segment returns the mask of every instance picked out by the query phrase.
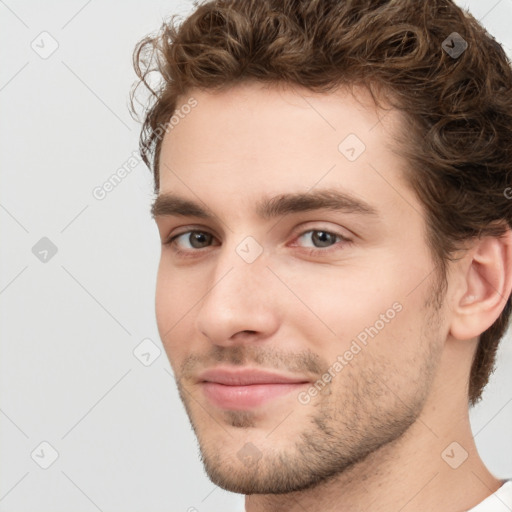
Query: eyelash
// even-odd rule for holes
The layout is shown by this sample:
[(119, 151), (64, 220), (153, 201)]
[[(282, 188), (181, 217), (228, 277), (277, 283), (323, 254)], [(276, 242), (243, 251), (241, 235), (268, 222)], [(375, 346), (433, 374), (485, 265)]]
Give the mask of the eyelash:
[[(333, 232), (319, 228), (320, 229), (309, 229), (302, 232), (295, 238), (299, 239), (309, 233), (322, 232), (333, 236), (339, 239), (339, 241), (328, 247), (323, 249), (321, 248), (308, 248), (302, 249), (310, 256), (326, 255), (333, 251), (338, 249), (337, 245), (341, 242), (345, 245), (349, 245), (353, 241), (338, 233)], [(205, 230), (189, 230), (174, 235), (166, 239), (162, 244), (166, 246), (170, 246), (172, 250), (177, 256), (184, 257), (189, 257), (191, 258), (199, 256), (205, 248), (185, 250), (179, 249), (176, 245), (175, 240), (180, 237), (187, 234), (189, 235), (193, 233), (201, 233), (215, 236)]]

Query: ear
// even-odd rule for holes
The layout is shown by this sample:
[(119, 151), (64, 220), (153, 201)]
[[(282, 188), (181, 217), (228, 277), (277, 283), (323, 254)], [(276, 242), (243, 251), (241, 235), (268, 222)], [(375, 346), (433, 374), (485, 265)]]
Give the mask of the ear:
[(461, 265), (461, 279), (457, 281), (457, 286), (454, 292), (454, 298), (450, 332), (453, 337), (460, 340), (467, 340), (477, 337), (492, 325), (501, 314), (511, 293), (512, 287), (512, 231), (508, 227), (506, 234), (501, 237), (486, 236), (479, 239), (471, 247), (463, 259), (456, 263)]

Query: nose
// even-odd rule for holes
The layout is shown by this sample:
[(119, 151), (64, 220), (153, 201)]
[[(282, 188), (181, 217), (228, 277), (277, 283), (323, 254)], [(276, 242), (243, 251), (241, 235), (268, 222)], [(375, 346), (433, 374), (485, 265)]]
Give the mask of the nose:
[(222, 346), (231, 346), (237, 344), (252, 342), (270, 337), (278, 329), (280, 309), (277, 304), (277, 295), (275, 290), (276, 280), (272, 280), (273, 275), (266, 266), (266, 258), (262, 255), (255, 261), (251, 263), (246, 262), (233, 250), (219, 258), (206, 294), (198, 307), (196, 319), (196, 327), (211, 343)]

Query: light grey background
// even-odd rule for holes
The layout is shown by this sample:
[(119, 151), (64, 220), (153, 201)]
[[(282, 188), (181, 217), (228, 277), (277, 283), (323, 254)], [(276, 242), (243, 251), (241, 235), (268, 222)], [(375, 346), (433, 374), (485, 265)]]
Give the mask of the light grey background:
[[(150, 173), (141, 162), (101, 201), (92, 193), (123, 165), (134, 165), (140, 127), (128, 115), (128, 92), (135, 78), (131, 65), (132, 48), (143, 35), (158, 29), (163, 18), (174, 12), (186, 13), (192, 4), (172, 1), (32, 1), (0, 0), (0, 159), (2, 178), (0, 192), (1, 256), (0, 291), (1, 330), (0, 381), (0, 511), (32, 512), (157, 511), (243, 511), (243, 497), (222, 491), (208, 480), (199, 461), (196, 442), (176, 391), (169, 364), (158, 337), (154, 313), (154, 291), (160, 239), (148, 213), (153, 191)], [(498, 368), (481, 404), (471, 413), (474, 430), (483, 458), (499, 477), (512, 477), (512, 350), (509, 337), (502, 343)], [(464, 2), (500, 42), (511, 52), (512, 0)], [(58, 248), (54, 256), (46, 245), (33, 247), (45, 236)], [(132, 353), (143, 340), (140, 350), (142, 362)], [(54, 449), (59, 457), (46, 469), (40, 467), (51, 463)]]

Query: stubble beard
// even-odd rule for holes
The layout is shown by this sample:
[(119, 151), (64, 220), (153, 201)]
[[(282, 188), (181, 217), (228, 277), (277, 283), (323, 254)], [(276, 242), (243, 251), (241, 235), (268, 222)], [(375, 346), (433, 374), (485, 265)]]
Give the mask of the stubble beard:
[[(286, 444), (268, 442), (261, 450), (251, 442), (258, 425), (255, 414), (250, 411), (226, 411), (215, 422), (211, 417), (199, 424), (194, 413), (194, 400), (178, 379), (178, 389), (199, 444), (200, 456), (207, 474), (213, 483), (228, 491), (244, 494), (282, 494), (307, 490), (342, 475), (371, 455), (401, 438), (420, 416), (431, 389), (442, 353), (439, 325), (442, 289), (438, 287), (424, 305), (425, 316), (419, 346), (421, 350), (400, 366), (372, 356), (370, 347), (364, 348), (352, 365), (348, 365), (307, 407), (311, 410), (297, 429), (285, 437)], [(235, 446), (227, 431), (243, 431), (247, 440)], [(217, 431), (226, 431), (222, 442), (209, 438), (208, 432), (213, 429)], [(290, 422), (297, 420), (294, 409), (305, 407), (296, 400), (290, 407)], [(400, 379), (395, 377), (405, 371), (410, 372), (405, 386), (398, 386)], [(239, 456), (247, 448), (250, 457)]]
[[(328, 395), (318, 396), (301, 428), (286, 438), (286, 445), (274, 444), (271, 450), (261, 449), (261, 444), (251, 443), (252, 435), (251, 429), (258, 426), (251, 411), (225, 411), (218, 421), (224, 425), (226, 431), (237, 429), (247, 431), (247, 442), (235, 444), (227, 433), (223, 442), (209, 442), (208, 433), (210, 429), (220, 430), (217, 424), (196, 423), (191, 401), (182, 390), (180, 394), (199, 444), (200, 456), (207, 474), (213, 483), (229, 491), (244, 494), (282, 494), (310, 489), (342, 474), (374, 452), (399, 439), (418, 418), (424, 406), (435, 372), (434, 358), (430, 357), (418, 371), (422, 378), (414, 392), (397, 396), (380, 377), (381, 373), (375, 368), (366, 368), (355, 377), (349, 374), (345, 380), (346, 386), (340, 386)], [(257, 453), (244, 457), (243, 452), (252, 449)], [(305, 407), (297, 402), (292, 407), (298, 408)]]

